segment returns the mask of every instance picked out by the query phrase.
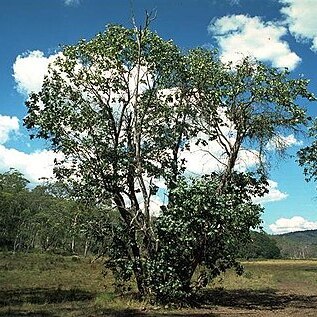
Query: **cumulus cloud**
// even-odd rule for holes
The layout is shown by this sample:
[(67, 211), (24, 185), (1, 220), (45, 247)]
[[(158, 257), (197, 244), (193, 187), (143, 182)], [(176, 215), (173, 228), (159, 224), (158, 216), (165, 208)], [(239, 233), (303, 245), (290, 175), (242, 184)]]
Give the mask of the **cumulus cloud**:
[(272, 180), (268, 180), (268, 184), (269, 184), (268, 188), (269, 192), (263, 196), (261, 197), (255, 197), (253, 200), (254, 203), (261, 204), (261, 205), (265, 204), (269, 202), (273, 202), (283, 200), (287, 198), (288, 196), (288, 194), (280, 191), (278, 188), (278, 183)]
[(10, 168), (14, 168), (18, 170), (25, 175), (26, 178), (34, 185), (40, 183), (40, 178), (44, 177), (49, 178), (53, 177), (53, 173), (54, 159), (57, 155), (53, 152), (48, 150), (44, 150), (35, 152), (29, 154), (12, 148), (7, 148), (0, 144), (0, 170), (5, 171), (9, 170)]
[(291, 232), (308, 230), (312, 230), (317, 229), (317, 222), (312, 222), (300, 216), (295, 216), (291, 218), (281, 218), (279, 219), (274, 223), (270, 225), (269, 226), (271, 230), (274, 234), (281, 234)]
[[(209, 174), (213, 172), (222, 170), (227, 162), (227, 156), (223, 152), (223, 151), (216, 142), (211, 142), (206, 146), (199, 146), (195, 145), (195, 141), (191, 141), (190, 151), (185, 151), (181, 154), (180, 158), (186, 160), (187, 164), (187, 173), (197, 175)], [(238, 171), (243, 172), (254, 166), (259, 163), (259, 153), (254, 150), (243, 150), (243, 149), (239, 152), (235, 168)]]
[(281, 136), (283, 135), (273, 138), (267, 145), (267, 149), (270, 150), (282, 150), (292, 146), (299, 146), (303, 144), (303, 141), (299, 140), (297, 140), (295, 136), (292, 134), (291, 134), (287, 136)]
[(17, 133), (19, 129), (19, 121), (17, 117), (12, 117), (8, 116), (0, 115), (0, 144), (3, 144), (7, 142), (11, 133)]
[(287, 28), (279, 23), (269, 22), (262, 21), (260, 17), (251, 17), (244, 15), (233, 15), (222, 17), (212, 21), (208, 27), (208, 30), (216, 40), (220, 49), (221, 57), (222, 61), (227, 63), (231, 61), (235, 64), (245, 57), (250, 56), (254, 57), (259, 60), (265, 62), (270, 62), (275, 67), (286, 67), (292, 70), (297, 66), (301, 59), (296, 53), (292, 52), (287, 42), (281, 39), (287, 34)]
[(57, 55), (52, 55), (48, 57), (45, 57), (43, 52), (37, 50), (18, 55), (13, 66), (13, 76), (16, 82), (18, 91), (26, 96), (32, 92), (39, 92), (41, 88), (43, 83), (44, 77), (47, 73), (48, 65), (56, 59)]
[[(208, 137), (202, 133), (199, 133), (197, 138), (190, 141), (190, 151), (185, 150), (181, 152), (180, 159), (186, 159), (186, 175), (198, 175), (209, 174), (213, 172), (222, 170), (225, 168), (228, 158), (220, 144), (216, 141), (208, 142), (208, 144), (204, 146), (200, 144), (197, 144), (197, 140), (200, 139), (207, 141)], [(241, 149), (238, 154), (235, 169), (240, 172), (244, 172), (251, 169), (260, 163), (260, 154), (258, 151), (250, 149)], [(262, 205), (270, 202), (279, 201), (287, 198), (288, 194), (280, 191), (278, 188), (278, 183), (272, 180), (268, 180), (268, 193), (261, 197), (255, 197), (253, 200), (254, 203), (262, 204)], [(233, 131), (224, 128), (223, 133), (232, 136), (227, 138), (233, 143), (235, 138)]]
[(200, 133), (198, 137), (191, 140), (189, 145), (191, 150), (184, 150), (180, 155), (180, 160), (185, 159), (186, 163), (187, 170), (186, 172), (191, 175), (191, 174), (196, 175), (208, 174), (219, 169), (223, 168), (224, 164), (222, 157), (223, 151), (221, 147), (215, 142), (210, 142), (205, 146), (197, 144), (198, 139), (209, 140), (206, 136)]
[[(236, 135), (234, 128), (230, 126), (230, 124), (226, 118), (222, 119), (229, 123), (227, 127), (223, 127), (222, 130), (223, 137), (221, 137), (221, 143), (218, 139), (210, 142), (207, 135), (201, 132), (200, 132), (196, 138), (191, 139), (189, 146), (190, 150), (184, 150), (180, 155), (180, 160), (186, 159), (186, 173), (190, 175), (196, 175), (209, 174), (213, 172), (223, 170), (226, 166), (228, 157), (222, 144), (225, 143), (233, 145), (235, 141)], [(257, 165), (259, 162), (260, 155), (258, 151), (250, 149), (245, 149), (241, 148), (238, 154), (235, 169), (238, 171), (243, 172)], [(202, 140), (204, 142), (198, 142), (198, 140)], [(206, 141), (205, 145), (201, 144)]]
[(9, 139), (11, 133), (19, 133), (19, 120), (17, 117), (13, 117), (0, 115), (0, 171), (6, 171), (11, 168), (15, 168), (25, 175), (26, 178), (30, 181), (32, 185), (38, 184), (43, 177), (49, 178), (53, 177), (53, 172), (54, 158), (58, 156), (51, 151), (46, 150), (38, 151), (29, 154), (12, 148), (5, 147), (4, 145)]
[(289, 29), (292, 35), (294, 35), (297, 40), (302, 41), (311, 41), (312, 43), (311, 49), (317, 53), (317, 18), (316, 20), (317, 12), (316, 0), (279, 0), (285, 6), (281, 8), (281, 12), (284, 16)]

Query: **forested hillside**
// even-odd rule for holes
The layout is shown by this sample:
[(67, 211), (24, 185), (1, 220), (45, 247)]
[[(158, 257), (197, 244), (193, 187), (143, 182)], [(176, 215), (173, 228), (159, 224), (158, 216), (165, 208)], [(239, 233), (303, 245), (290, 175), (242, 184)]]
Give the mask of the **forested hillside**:
[(252, 241), (242, 248), (240, 252), (240, 256), (245, 259), (258, 259), (256, 258), (265, 259), (283, 258), (300, 259), (304, 259), (317, 258), (317, 230), (307, 230), (305, 231), (292, 232), (278, 235), (269, 235), (264, 232), (252, 232)]
[(307, 230), (305, 231), (301, 231), (271, 236), (276, 242), (281, 251), (281, 256), (288, 258), (317, 258), (317, 230)]

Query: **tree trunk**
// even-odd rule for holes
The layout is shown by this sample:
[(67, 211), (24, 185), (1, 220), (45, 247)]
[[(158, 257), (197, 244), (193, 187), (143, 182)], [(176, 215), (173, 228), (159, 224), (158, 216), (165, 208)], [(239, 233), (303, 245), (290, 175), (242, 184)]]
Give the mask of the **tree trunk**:
[(145, 293), (144, 280), (144, 272), (142, 263), (141, 258), (141, 252), (136, 239), (136, 231), (131, 221), (132, 220), (131, 215), (125, 207), (124, 201), (120, 193), (117, 193), (114, 198), (115, 203), (117, 207), (122, 218), (128, 227), (129, 231), (128, 235), (130, 244), (130, 249), (132, 254), (133, 266), (133, 271), (134, 275), (137, 285), (138, 291), (141, 297), (143, 297)]
[(84, 257), (86, 257), (88, 252), (89, 246), (89, 242), (88, 238), (86, 238), (85, 243), (84, 253)]
[(73, 234), (71, 244), (71, 252), (74, 253), (75, 251), (75, 238)]
[(15, 237), (13, 248), (13, 253), (16, 253), (18, 246), (19, 242), (18, 244), (18, 240), (19, 236), (17, 234)]
[(228, 157), (227, 164), (226, 168), (223, 175), (219, 186), (217, 190), (218, 194), (219, 194), (223, 193), (227, 185), (231, 178), (238, 156), (242, 142), (243, 138), (243, 135), (237, 132), (237, 137), (234, 145), (231, 150), (230, 156)]

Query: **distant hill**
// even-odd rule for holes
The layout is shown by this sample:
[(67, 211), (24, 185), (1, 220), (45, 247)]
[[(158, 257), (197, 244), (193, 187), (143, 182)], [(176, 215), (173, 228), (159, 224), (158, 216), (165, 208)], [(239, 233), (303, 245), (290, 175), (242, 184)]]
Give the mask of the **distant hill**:
[(280, 248), (282, 257), (291, 258), (317, 258), (317, 230), (308, 230), (302, 231), (293, 232), (277, 235), (270, 236), (275, 240), (278, 247)]

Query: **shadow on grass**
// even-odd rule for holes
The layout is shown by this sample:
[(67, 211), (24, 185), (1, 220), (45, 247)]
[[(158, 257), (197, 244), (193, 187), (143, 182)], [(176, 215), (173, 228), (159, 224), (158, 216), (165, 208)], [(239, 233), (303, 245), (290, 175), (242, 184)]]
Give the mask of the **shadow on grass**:
[(51, 312), (40, 311), (36, 312), (32, 312), (13, 310), (9, 310), (11, 311), (0, 312), (0, 316), (3, 317), (26, 317), (24, 316), (31, 317), (56, 317), (56, 315), (49, 313)]
[(203, 307), (214, 305), (233, 308), (263, 310), (277, 310), (284, 309), (288, 307), (300, 308), (317, 309), (317, 295), (307, 295), (287, 294), (279, 293), (273, 289), (249, 290), (242, 289), (240, 290), (229, 290), (215, 289), (213, 290), (207, 290), (203, 292), (198, 300), (198, 304)]
[(178, 317), (215, 317), (219, 316), (209, 312), (205, 312), (203, 313), (198, 310), (192, 310), (189, 312), (167, 312), (169, 311), (160, 312), (148, 311), (144, 312), (140, 310), (134, 309), (126, 309), (116, 310), (110, 309), (96, 310), (90, 309), (86, 310), (73, 308), (70, 312), (69, 309), (55, 309), (55, 311), (45, 311), (29, 312), (25, 310), (21, 309), (17, 309), (4, 312), (0, 312), (0, 317), (58, 317), (62, 317), (66, 315), (64, 314), (75, 316), (100, 317), (161, 317), (165, 316)]
[[(149, 309), (145, 311), (141, 310), (141, 304), (139, 309), (128, 309), (123, 306), (117, 309), (103, 308), (97, 307), (94, 303), (95, 294), (81, 290), (72, 289), (72, 290), (32, 288), (28, 289), (0, 291), (0, 317), (20, 317), (24, 316), (33, 317), (56, 317), (71, 314), (75, 316), (114, 317), (159, 317), (163, 316), (186, 317), (190, 316), (197, 317), (214, 317), (219, 316), (215, 307), (225, 307), (235, 309), (267, 311), (265, 310), (283, 310), (287, 308), (301, 308), (317, 310), (317, 295), (304, 295), (280, 293), (273, 289), (249, 290), (242, 289), (238, 290), (209, 289), (204, 291), (196, 299), (192, 308), (181, 310), (174, 310), (170, 311)], [(45, 304), (49, 306), (34, 306), (31, 311), (27, 311), (22, 305), (26, 303), (38, 305)], [(67, 305), (71, 302), (77, 302), (73, 304)]]
[(0, 290), (0, 307), (20, 305), (24, 303), (35, 304), (47, 304), (68, 302), (77, 301), (87, 301), (93, 299), (95, 296), (95, 294), (81, 290), (77, 289), (64, 290), (60, 289), (38, 288), (28, 288), (26, 289), (4, 290)]
[(167, 312), (169, 311), (161, 312), (148, 312), (142, 313), (138, 311), (129, 311), (112, 313), (110, 311), (108, 316), (107, 312), (103, 312), (103, 316), (110, 317), (161, 317), (165, 316), (176, 317), (215, 317), (219, 316), (210, 312), (200, 313), (202, 312), (190, 310), (192, 311), (186, 313), (178, 312)]

